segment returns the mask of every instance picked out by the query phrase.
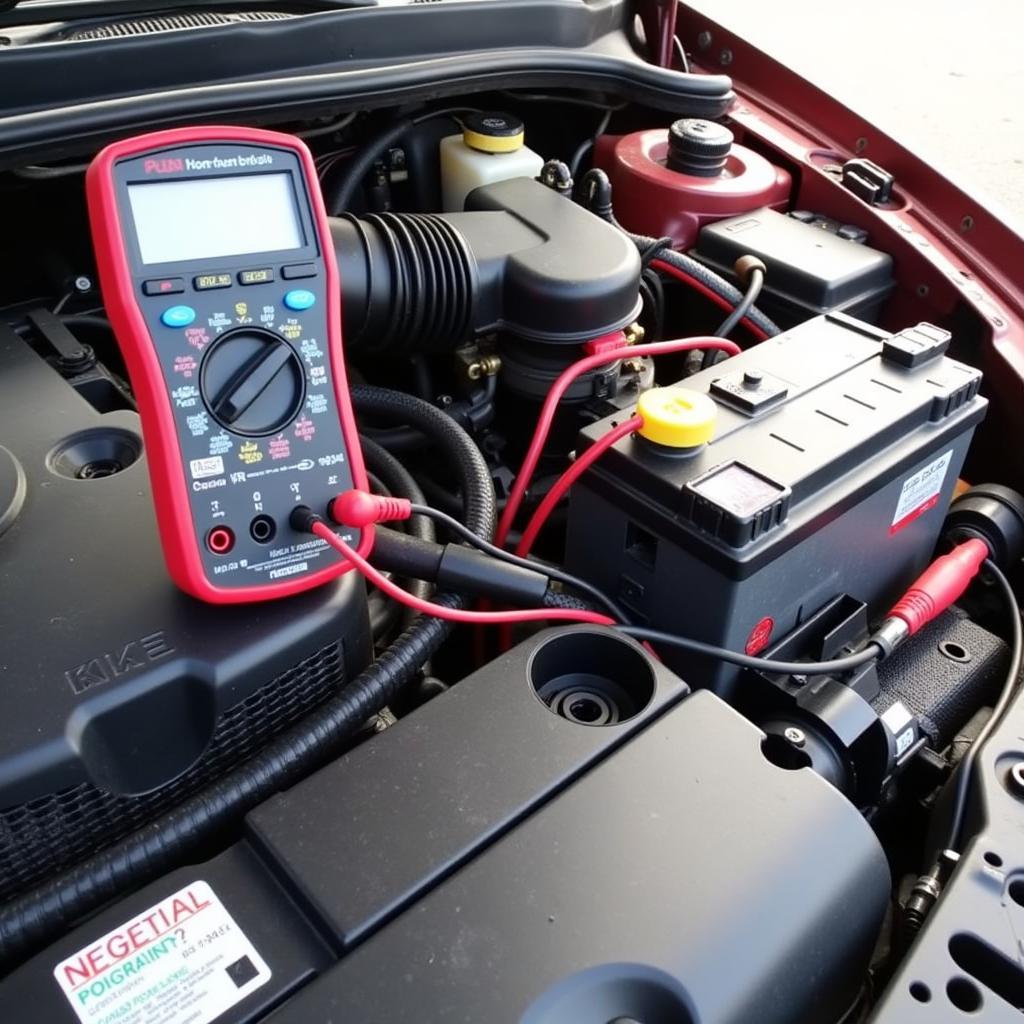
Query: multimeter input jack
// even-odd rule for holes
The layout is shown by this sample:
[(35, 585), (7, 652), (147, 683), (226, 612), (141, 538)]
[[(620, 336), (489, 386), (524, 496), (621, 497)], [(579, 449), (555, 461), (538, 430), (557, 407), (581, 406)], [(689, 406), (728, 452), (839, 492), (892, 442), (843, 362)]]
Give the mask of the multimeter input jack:
[(276, 534), (276, 522), (272, 517), (260, 514), (252, 519), (249, 528), (250, 535), (254, 541), (263, 544), (270, 543)]
[(206, 545), (211, 552), (217, 555), (227, 554), (234, 547), (235, 539), (234, 533), (230, 528), (223, 526), (218, 526), (210, 529), (206, 535)]

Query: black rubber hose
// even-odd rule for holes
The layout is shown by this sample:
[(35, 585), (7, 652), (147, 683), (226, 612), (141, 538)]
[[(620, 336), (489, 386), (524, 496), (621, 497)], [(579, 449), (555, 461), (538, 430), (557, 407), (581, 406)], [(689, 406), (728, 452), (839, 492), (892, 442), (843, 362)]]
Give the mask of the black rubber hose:
[[(630, 237), (647, 262), (658, 259), (673, 266), (695, 279), (726, 301), (735, 310), (743, 301), (744, 295), (729, 282), (718, 274), (691, 257), (671, 248), (669, 239), (659, 239), (630, 232), (615, 220), (612, 203), (612, 192), (610, 180), (604, 170), (592, 169), (582, 179), (581, 185), (583, 204), (596, 215), (618, 227)], [(781, 329), (756, 306), (752, 305), (743, 315), (769, 337), (781, 334)]]
[(345, 167), (342, 174), (327, 196), (328, 213), (332, 216), (337, 216), (349, 209), (356, 190), (382, 153), (402, 139), (412, 128), (427, 121), (460, 113), (474, 112), (476, 108), (464, 107), (454, 107), (434, 111), (411, 118), (403, 118), (366, 143)]
[[(736, 275), (741, 278), (746, 277), (746, 288), (741, 300), (722, 322), (715, 332), (716, 336), (725, 339), (749, 313), (762, 289), (765, 277), (766, 267), (760, 260), (750, 256), (745, 256), (736, 262)], [(708, 349), (703, 355), (702, 368), (712, 367), (722, 353)]]
[[(371, 439), (361, 433), (360, 442), (367, 469), (375, 475), (390, 495), (406, 498), (415, 504), (425, 505), (426, 500), (421, 489), (412, 476), (392, 454)], [(413, 515), (404, 525), (408, 534), (419, 539), (432, 542), (437, 538), (434, 523), (427, 516)], [(421, 579), (407, 579), (403, 585), (415, 596), (422, 599), (429, 599), (433, 592), (432, 584)], [(409, 609), (395, 609), (395, 619), (401, 617), (404, 625), (410, 624), (416, 614)], [(374, 590), (370, 595), (376, 605), (376, 599), (383, 598), (385, 606), (394, 606), (393, 602), (383, 596), (380, 591)], [(375, 639), (382, 634), (375, 628)], [(383, 621), (392, 620), (389, 613)]]
[[(664, 248), (657, 252), (654, 258), (676, 267), (684, 273), (694, 278), (731, 305), (733, 309), (739, 307), (744, 297), (742, 293), (730, 283), (719, 275), (688, 255), (669, 248)], [(744, 318), (757, 327), (768, 337), (773, 337), (781, 333), (781, 328), (762, 312), (756, 305), (752, 305), (744, 314)], [(641, 251), (655, 240), (650, 237), (630, 234), (630, 236)]]
[(420, 432), (408, 427), (399, 427), (379, 428), (362, 425), (360, 431), (362, 436), (373, 441), (383, 448), (392, 453), (403, 453), (422, 449), (429, 446), (429, 438)]
[[(180, 865), (185, 858), (238, 824), (244, 814), (275, 793), (290, 786), (326, 760), (372, 716), (388, 705), (449, 636), (452, 625), (436, 618), (420, 617), (369, 667), (344, 688), (266, 746), (251, 759), (131, 835), (0, 908), (0, 966), (6, 969), (66, 931), (70, 926), (106, 902), (118, 898)], [(421, 400), (384, 389), (365, 387), (352, 390), (357, 408), (408, 421), (430, 434), (448, 455), (459, 476), (466, 504), (466, 522), (474, 531), (491, 539), (495, 524), (495, 493), (486, 463), (472, 439), (447, 416)], [(463, 604), (458, 595), (442, 594), (433, 600), (452, 609)]]
[(749, 315), (763, 287), (765, 272), (762, 265), (761, 267), (754, 267), (750, 271), (746, 289), (741, 300), (728, 315), (715, 332), (718, 337), (726, 339), (743, 318)]
[[(394, 455), (364, 433), (360, 431), (360, 442), (367, 469), (375, 475), (391, 495), (405, 498), (417, 505), (426, 505), (427, 501), (420, 486), (409, 472)], [(424, 540), (435, 541), (436, 535), (434, 523), (429, 517), (415, 513), (406, 523), (406, 533)]]

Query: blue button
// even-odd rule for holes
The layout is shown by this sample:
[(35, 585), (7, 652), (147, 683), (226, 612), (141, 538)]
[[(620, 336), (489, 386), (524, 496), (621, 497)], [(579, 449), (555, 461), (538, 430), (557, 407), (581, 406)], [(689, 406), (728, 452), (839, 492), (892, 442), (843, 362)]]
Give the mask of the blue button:
[(195, 310), (191, 307), (186, 305), (178, 305), (167, 308), (161, 315), (161, 321), (165, 326), (173, 328), (182, 328), (187, 326), (195, 320), (196, 314)]
[(312, 291), (305, 289), (294, 289), (287, 292), (284, 297), (284, 303), (287, 308), (297, 311), (306, 310), (310, 308), (315, 304), (316, 298)]

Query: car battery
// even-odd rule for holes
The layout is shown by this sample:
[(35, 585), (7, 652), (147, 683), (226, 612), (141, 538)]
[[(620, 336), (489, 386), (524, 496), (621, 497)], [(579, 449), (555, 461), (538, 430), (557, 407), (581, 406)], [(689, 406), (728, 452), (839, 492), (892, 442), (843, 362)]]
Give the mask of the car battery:
[[(926, 323), (894, 335), (841, 313), (823, 315), (686, 379), (677, 386), (712, 398), (716, 420), (711, 441), (689, 449), (670, 448), (634, 434), (620, 441), (583, 475), (571, 492), (567, 539), (567, 566), (617, 599), (641, 624), (751, 654), (759, 653), (840, 593), (865, 602), (872, 617), (880, 617), (930, 559), (974, 429), (986, 412), (979, 371), (945, 356), (951, 335)], [(733, 666), (665, 649), (664, 658), (692, 684), (708, 685), (728, 698), (740, 673)], [(583, 451), (621, 418), (621, 413), (583, 429), (577, 450)]]

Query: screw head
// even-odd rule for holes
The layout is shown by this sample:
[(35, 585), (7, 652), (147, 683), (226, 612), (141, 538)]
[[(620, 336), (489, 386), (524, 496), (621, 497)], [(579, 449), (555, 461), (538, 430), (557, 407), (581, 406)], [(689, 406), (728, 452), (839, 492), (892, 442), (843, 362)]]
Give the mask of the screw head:
[(704, 30), (697, 35), (697, 45), (700, 50), (705, 51), (711, 47), (713, 39), (711, 31)]
[(1018, 761), (1012, 765), (1009, 771), (1009, 782), (1011, 790), (1019, 797), (1024, 797), (1024, 761)]
[(732, 50), (728, 48), (725, 48), (720, 51), (719, 58), (719, 62), (722, 67), (729, 67), (733, 62), (733, 54)]
[(86, 293), (92, 290), (93, 284), (90, 278), (85, 275), (78, 275), (74, 281), (74, 288), (80, 293)]
[(806, 742), (806, 736), (803, 730), (792, 726), (786, 728), (783, 733), (785, 739), (794, 746), (799, 747), (805, 746)]

